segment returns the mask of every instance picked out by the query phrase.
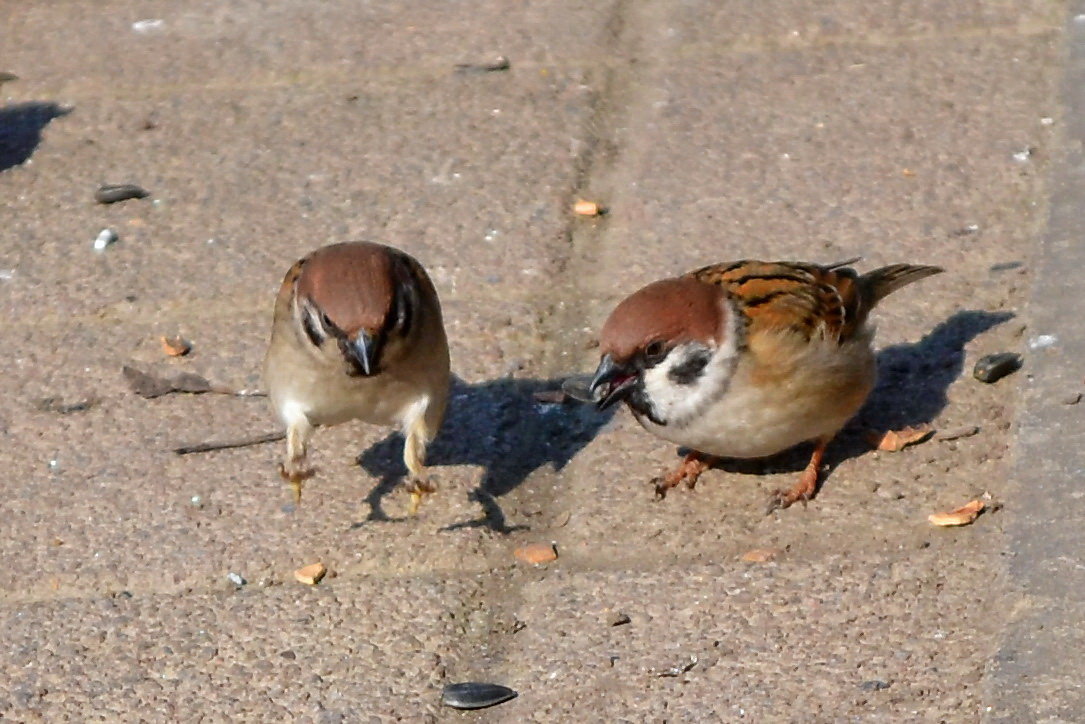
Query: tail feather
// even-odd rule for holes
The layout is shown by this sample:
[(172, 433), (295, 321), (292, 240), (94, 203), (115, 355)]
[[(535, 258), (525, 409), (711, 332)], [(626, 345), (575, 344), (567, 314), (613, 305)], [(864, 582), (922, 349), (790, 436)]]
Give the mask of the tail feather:
[(860, 281), (868, 298), (868, 306), (872, 307), (889, 294), (909, 284), (943, 272), (942, 268), (934, 266), (901, 264), (895, 264), (876, 269), (860, 276)]

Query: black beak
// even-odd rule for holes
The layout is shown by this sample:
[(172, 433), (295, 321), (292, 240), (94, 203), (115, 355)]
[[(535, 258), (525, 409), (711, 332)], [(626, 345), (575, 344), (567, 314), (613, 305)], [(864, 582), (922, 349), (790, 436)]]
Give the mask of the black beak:
[(616, 403), (625, 399), (633, 391), (638, 379), (638, 375), (624, 367), (615, 363), (610, 355), (603, 355), (589, 388), (598, 409), (604, 410)]
[(377, 373), (380, 350), (379, 340), (362, 329), (348, 345), (348, 353), (357, 369), (365, 376), (370, 376)]

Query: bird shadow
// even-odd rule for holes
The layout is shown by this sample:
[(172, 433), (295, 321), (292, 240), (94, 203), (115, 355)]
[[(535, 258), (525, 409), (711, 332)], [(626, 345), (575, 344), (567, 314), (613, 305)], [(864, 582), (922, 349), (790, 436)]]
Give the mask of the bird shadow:
[(50, 102), (27, 102), (0, 107), (0, 172), (19, 165), (28, 160), (41, 142), (44, 128), (53, 120), (69, 114), (73, 110)]
[[(484, 469), (482, 480), (467, 496), (481, 508), (481, 517), (449, 525), (442, 530), (483, 527), (502, 533), (508, 533), (525, 527), (509, 525), (498, 499), (518, 486), (540, 467), (550, 465), (559, 470), (590, 442), (611, 417), (610, 413), (601, 414), (592, 407), (567, 400), (560, 402), (543, 402), (535, 397), (537, 393), (558, 393), (564, 378), (536, 379), (501, 378), (473, 384), (453, 378), (448, 411), (440, 433), (428, 449), (427, 460), (430, 475), (439, 483), (439, 466), (464, 465), (478, 466)], [(358, 527), (372, 521), (394, 521), (403, 519), (390, 517), (381, 503), (404, 478), (407, 472), (402, 460), (403, 437), (395, 433), (362, 452), (357, 459), (359, 466), (379, 480), (365, 498), (370, 510), (365, 520), (353, 525)]]
[[(825, 459), (826, 476), (844, 461), (870, 452), (872, 448), (864, 436), (868, 430), (885, 431), (931, 423), (948, 404), (947, 390), (963, 373), (966, 345), (984, 332), (1013, 318), (1013, 313), (961, 310), (943, 321), (917, 342), (892, 345), (877, 352), (878, 376), (876, 385), (864, 405), (828, 448)], [(758, 474), (769, 472), (796, 472), (804, 469), (810, 458), (811, 444), (804, 444), (770, 457), (756, 460), (723, 460), (715, 466), (728, 472)]]

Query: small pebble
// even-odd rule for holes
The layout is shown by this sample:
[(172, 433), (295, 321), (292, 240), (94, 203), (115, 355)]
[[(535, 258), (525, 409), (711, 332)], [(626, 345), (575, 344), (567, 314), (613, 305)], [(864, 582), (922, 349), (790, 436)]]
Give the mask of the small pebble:
[(480, 709), (496, 705), (511, 700), (519, 695), (516, 691), (508, 687), (496, 684), (475, 682), (465, 682), (447, 685), (444, 689), (442, 696), (442, 703), (447, 706), (459, 709)]
[(144, 19), (132, 23), (132, 30), (138, 33), (145, 33), (160, 29), (164, 26), (164, 21), (161, 19)]
[(689, 661), (679, 666), (674, 666), (656, 673), (658, 677), (669, 678), (678, 677), (694, 668), (698, 662), (698, 658), (694, 655), (690, 655)]
[(1020, 354), (1008, 352), (986, 355), (977, 361), (973, 371), (974, 378), (985, 383), (993, 383), (1014, 372), (1022, 366), (1023, 360)]
[(1041, 349), (1055, 345), (1058, 340), (1057, 335), (1043, 334), (1031, 338), (1028, 342), (1028, 346), (1030, 350), (1036, 350)]
[(881, 691), (890, 688), (891, 683), (880, 680), (869, 680), (861, 683), (859, 688), (865, 691)]
[(247, 581), (239, 574), (235, 572), (229, 572), (227, 575), (227, 579), (233, 584), (239, 588), (246, 585)]
[(192, 495), (189, 502), (192, 507), (197, 508), (203, 508), (203, 501), (202, 496), (198, 495)]
[(630, 616), (622, 612), (612, 610), (607, 613), (606, 620), (607, 625), (614, 627), (629, 624), (631, 620)]
[(1067, 405), (1075, 405), (1079, 403), (1082, 399), (1083, 395), (1080, 391), (1066, 396), (1061, 400), (1062, 404)]
[(95, 200), (101, 204), (111, 204), (131, 199), (140, 199), (148, 196), (149, 192), (137, 185), (131, 184), (122, 184), (118, 185), (102, 185), (95, 193)]
[(97, 251), (102, 251), (112, 244), (118, 241), (119, 238), (116, 232), (111, 229), (107, 228), (100, 231), (94, 242), (93, 248)]

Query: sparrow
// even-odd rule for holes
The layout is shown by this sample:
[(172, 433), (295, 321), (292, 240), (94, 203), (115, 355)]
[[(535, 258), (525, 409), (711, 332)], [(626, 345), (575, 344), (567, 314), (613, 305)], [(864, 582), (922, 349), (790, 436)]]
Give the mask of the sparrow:
[(264, 364), (264, 375), (272, 406), (286, 428), (287, 450), (279, 472), (293, 487), (296, 500), (300, 500), (301, 483), (315, 473), (307, 465), (307, 446), (315, 427), (339, 424), (353, 419), (399, 429), (405, 437), (403, 460), (409, 472), (410, 510), (415, 513), (424, 495), (436, 490), (425, 474), (426, 447), (437, 433), (443, 419), (449, 395), (450, 373), (449, 351), (437, 291), (422, 266), (408, 254), (388, 246), (366, 241), (325, 245), (296, 262), (286, 274), (276, 299), (271, 336)]
[(639, 423), (649, 432), (691, 450), (677, 469), (655, 481), (658, 498), (685, 479), (690, 489), (717, 458), (762, 458), (811, 440), (816, 443), (808, 465), (793, 488), (775, 493), (769, 511), (811, 499), (817, 490), (819, 469), (828, 443), (863, 404), (875, 384), (876, 364), (868, 315), (880, 300), (903, 286), (944, 271), (934, 266), (896, 264), (860, 274), (848, 266), (858, 258), (825, 266), (809, 263), (746, 260), (707, 266), (681, 276), (653, 282), (620, 302), (605, 322), (600, 335), (600, 363), (586, 391), (601, 410), (623, 400)]

